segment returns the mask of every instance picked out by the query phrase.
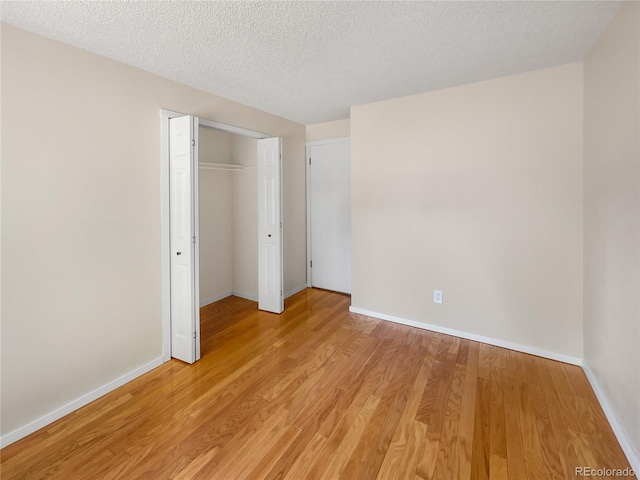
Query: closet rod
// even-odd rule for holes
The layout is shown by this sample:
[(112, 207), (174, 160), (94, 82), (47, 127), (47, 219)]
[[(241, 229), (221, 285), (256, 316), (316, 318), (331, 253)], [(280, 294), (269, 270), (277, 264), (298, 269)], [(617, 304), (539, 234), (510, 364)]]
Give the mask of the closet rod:
[(216, 170), (237, 171), (244, 171), (250, 169), (255, 169), (257, 166), (248, 166), (228, 164), (222, 164), (203, 162), (198, 163), (199, 168)]

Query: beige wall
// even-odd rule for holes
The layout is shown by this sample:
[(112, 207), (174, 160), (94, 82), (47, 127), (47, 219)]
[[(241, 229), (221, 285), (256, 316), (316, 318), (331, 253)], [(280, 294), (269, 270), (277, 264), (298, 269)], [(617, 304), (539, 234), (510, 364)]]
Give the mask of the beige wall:
[[(223, 295), (231, 293), (233, 285), (233, 234), (232, 177), (233, 173), (229, 171), (204, 169), (200, 168), (199, 173), (199, 228), (200, 238), (199, 287), (201, 304), (207, 304)], [(229, 164), (232, 160), (232, 141), (233, 135), (201, 127), (199, 131), (199, 162)]]
[(640, 461), (640, 192), (640, 163), (639, 148), (640, 126), (640, 4), (627, 1), (609, 25), (584, 63), (585, 86), (584, 92), (584, 339), (585, 359), (635, 450), (636, 462)]
[(346, 137), (350, 137), (350, 119), (340, 120), (309, 125), (306, 126), (306, 142)]
[(236, 135), (205, 127), (199, 127), (198, 132), (199, 136), (198, 140), (199, 144), (199, 162), (210, 163), (231, 164), (233, 159), (233, 139)]
[[(477, 334), (576, 357), (582, 357), (582, 68), (581, 62), (357, 107), (351, 108), (353, 307)], [(443, 290), (444, 304), (438, 305), (432, 301), (433, 289)]]
[[(257, 168), (249, 168), (241, 172), (234, 172), (232, 177), (233, 187), (233, 237), (234, 241), (233, 260), (233, 291), (248, 297), (257, 297), (258, 293), (258, 211), (257, 188)], [(253, 167), (257, 165), (257, 140), (245, 137), (233, 136), (233, 163)]]
[(284, 137), (284, 196), (285, 289), (291, 289), (306, 282), (304, 126), (150, 74), (131, 67), (3, 24), (2, 29), (2, 349), (2, 431), (3, 435), (162, 355), (160, 219), (160, 107)]

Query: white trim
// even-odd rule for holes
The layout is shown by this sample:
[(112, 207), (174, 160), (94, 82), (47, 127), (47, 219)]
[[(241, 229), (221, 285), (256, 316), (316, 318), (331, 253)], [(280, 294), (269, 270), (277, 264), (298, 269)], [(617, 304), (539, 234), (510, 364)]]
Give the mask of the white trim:
[(194, 243), (194, 288), (193, 313), (195, 320), (195, 330), (196, 334), (195, 349), (195, 361), (200, 360), (201, 356), (200, 316), (200, 271), (199, 273), (200, 261), (199, 212), (199, 130), (199, 117), (193, 117), (193, 137), (194, 142), (193, 151), (193, 162), (192, 166), (193, 174), (192, 199), (193, 203)]
[(233, 291), (229, 291), (215, 296), (200, 300), (200, 308), (216, 302), (226, 298), (233, 295)]
[[(231, 291), (216, 296), (205, 299), (200, 302), (200, 306), (203, 307), (210, 304), (228, 297), (230, 296), (234, 296), (256, 302), (258, 301), (258, 295), (236, 291)], [(285, 298), (288, 298), (303, 290), (307, 288), (307, 284), (301, 285), (285, 293)]]
[(226, 132), (243, 136), (248, 137), (259, 139), (271, 138), (271, 135), (264, 133), (251, 130), (235, 126), (222, 123), (200, 118), (199, 121), (199, 126), (212, 129)]
[(168, 118), (174, 118), (188, 115), (188, 114), (171, 110), (165, 109), (160, 109), (160, 114), (161, 118), (166, 116)]
[(585, 360), (582, 367), (589, 382), (604, 412), (607, 419), (613, 430), (616, 437), (632, 468), (636, 474), (640, 473), (640, 452), (635, 451), (632, 443), (616, 417), (614, 410), (604, 393), (593, 372)]
[(338, 143), (347, 141), (351, 141), (349, 136), (345, 137), (342, 137), (327, 139), (306, 142), (306, 146), (311, 146), (327, 144)]
[(311, 260), (311, 179), (310, 150), (308, 142), (305, 148), (305, 163), (306, 185), (305, 193), (306, 199), (306, 275), (307, 287), (312, 287), (312, 272), (310, 264)]
[(247, 293), (236, 291), (232, 291), (231, 295), (255, 302), (258, 302), (258, 295), (256, 294)]
[(43, 416), (24, 425), (0, 437), (0, 448), (3, 448), (58, 420), (127, 383), (157, 367), (163, 363), (163, 358), (159, 357), (143, 365), (72, 401), (48, 413)]
[(305, 285), (301, 285), (297, 287), (286, 292), (285, 293), (285, 299), (290, 297), (308, 288), (306, 284)]
[(163, 361), (166, 362), (171, 359), (171, 311), (170, 294), (171, 290), (170, 285), (170, 228), (169, 159), (169, 119), (185, 115), (181, 113), (162, 109), (160, 110), (161, 144), (161, 259), (162, 283), (162, 331)]
[(581, 358), (544, 350), (511, 342), (462, 331), (425, 323), (385, 314), (365, 310), (354, 306), (350, 306), (348, 311), (355, 313), (410, 326), (471, 340), (504, 348), (558, 361), (574, 365), (582, 366), (583, 362)]

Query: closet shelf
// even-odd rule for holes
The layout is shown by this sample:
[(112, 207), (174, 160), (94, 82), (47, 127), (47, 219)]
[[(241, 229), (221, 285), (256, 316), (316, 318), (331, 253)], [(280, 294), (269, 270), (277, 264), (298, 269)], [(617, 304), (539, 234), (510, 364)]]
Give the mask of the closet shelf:
[(249, 166), (229, 164), (223, 164), (203, 162), (199, 162), (198, 167), (204, 169), (216, 170), (237, 171), (242, 171), (251, 170), (256, 168), (256, 166)]

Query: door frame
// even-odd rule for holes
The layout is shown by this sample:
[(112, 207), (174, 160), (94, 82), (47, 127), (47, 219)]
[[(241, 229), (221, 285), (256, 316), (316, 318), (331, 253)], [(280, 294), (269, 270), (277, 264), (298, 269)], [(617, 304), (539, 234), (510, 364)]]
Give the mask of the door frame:
[[(197, 118), (199, 127), (204, 127), (258, 139), (271, 138), (272, 135), (210, 120), (194, 115), (160, 108), (160, 135), (161, 143), (160, 147), (161, 193), (161, 265), (162, 282), (161, 287), (162, 330), (163, 362), (171, 360), (171, 298), (170, 269), (171, 254), (170, 247), (170, 188), (169, 181), (170, 177), (169, 166), (169, 119), (187, 115), (191, 115)], [(197, 182), (194, 189), (195, 203), (195, 226), (196, 236), (195, 255), (196, 281), (195, 288), (199, 288), (199, 217), (198, 187)], [(200, 359), (200, 342), (196, 342), (196, 358)], [(198, 333), (200, 327), (198, 321), (196, 326)], [(199, 304), (194, 307), (200, 309)]]
[(340, 137), (336, 138), (306, 142), (305, 147), (306, 194), (306, 242), (307, 254), (306, 269), (307, 287), (312, 288), (312, 275), (311, 262), (312, 256), (311, 233), (311, 167), (311, 162), (310, 155), (311, 147), (319, 145), (339, 143), (350, 141), (350, 137)]

